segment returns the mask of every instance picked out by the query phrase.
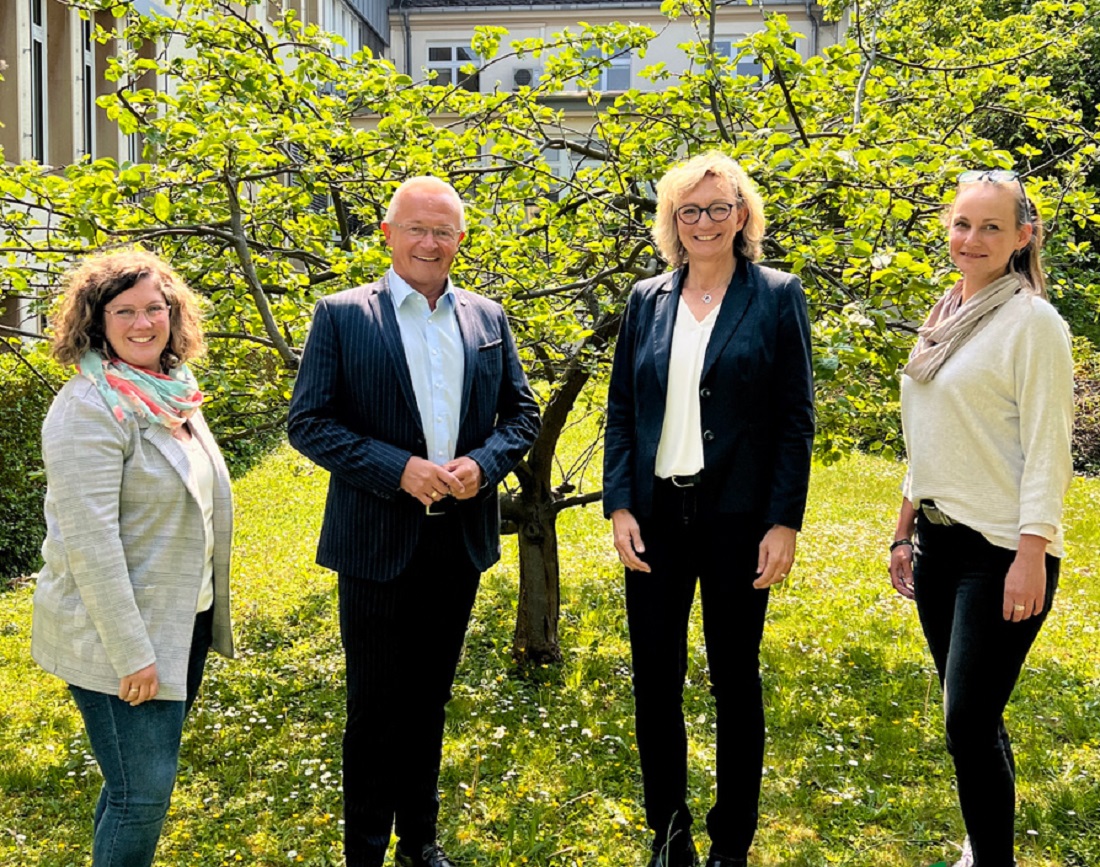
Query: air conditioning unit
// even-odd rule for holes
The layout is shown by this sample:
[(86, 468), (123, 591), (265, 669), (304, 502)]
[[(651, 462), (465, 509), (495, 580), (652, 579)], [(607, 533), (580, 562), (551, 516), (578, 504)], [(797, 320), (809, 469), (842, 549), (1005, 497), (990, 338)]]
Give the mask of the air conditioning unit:
[(518, 91), (522, 86), (533, 87), (537, 86), (539, 78), (541, 74), (541, 69), (537, 67), (518, 67), (513, 69), (513, 82), (512, 91)]

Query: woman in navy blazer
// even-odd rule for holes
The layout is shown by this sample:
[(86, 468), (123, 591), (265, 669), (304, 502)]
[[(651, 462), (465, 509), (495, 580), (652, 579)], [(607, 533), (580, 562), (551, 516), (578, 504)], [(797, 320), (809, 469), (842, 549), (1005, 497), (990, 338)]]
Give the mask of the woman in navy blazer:
[(712, 844), (706, 867), (743, 867), (757, 825), (765, 730), (758, 656), (770, 586), (783, 581), (792, 565), (807, 494), (814, 426), (809, 321), (799, 278), (757, 265), (764, 228), (762, 199), (738, 163), (714, 151), (675, 166), (660, 180), (654, 238), (663, 257), (677, 267), (673, 272), (638, 283), (630, 296), (617, 344), (609, 392), (604, 475), (604, 510), (613, 523), (615, 547), (626, 570), (626, 603), (632, 651), (637, 734), (648, 823), (655, 836), (649, 867), (688, 867), (697, 863), (687, 799), (687, 741), (682, 708), (683, 684), (687, 667), (687, 628), (697, 580), (701, 589), (707, 655), (717, 715), (717, 797), (706, 821)]

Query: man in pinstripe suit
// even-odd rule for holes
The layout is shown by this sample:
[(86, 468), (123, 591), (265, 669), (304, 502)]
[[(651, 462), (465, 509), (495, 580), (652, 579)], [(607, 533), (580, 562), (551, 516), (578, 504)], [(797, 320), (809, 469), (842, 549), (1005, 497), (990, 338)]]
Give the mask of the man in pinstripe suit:
[(348, 686), (344, 749), (345, 851), (348, 867), (381, 867), (394, 823), (399, 840), (394, 857), (398, 867), (453, 867), (436, 840), (439, 774), (445, 710), (481, 573), (500, 558), (497, 486), (533, 443), (540, 419), (501, 306), (452, 285), (448, 272), (466, 230), (462, 202), (453, 187), (430, 176), (407, 180), (395, 193), (381, 227), (392, 253), (392, 267), (381, 281), (338, 293), (318, 303), (290, 407), (289, 435), (292, 446), (332, 473), (316, 561), (338, 573), (340, 619)]

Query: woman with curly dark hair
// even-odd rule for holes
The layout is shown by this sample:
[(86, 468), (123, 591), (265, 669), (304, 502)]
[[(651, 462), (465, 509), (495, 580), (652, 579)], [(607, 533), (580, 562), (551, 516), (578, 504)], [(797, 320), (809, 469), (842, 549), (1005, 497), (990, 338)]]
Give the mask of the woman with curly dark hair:
[(130, 250), (93, 257), (70, 273), (54, 326), (53, 356), (79, 370), (55, 398), (43, 426), (43, 453), (47, 479), (45, 510), (47, 532), (34, 600), (32, 655), (41, 666), (66, 682), (81, 714), (104, 781), (94, 815), (93, 865), (151, 865), (174, 785), (184, 720), (197, 694), (209, 648), (233, 656), (229, 606), (229, 576), (232, 515), (230, 476), (201, 413), (202, 395), (186, 363), (204, 350), (198, 299), (171, 268), (150, 252)]

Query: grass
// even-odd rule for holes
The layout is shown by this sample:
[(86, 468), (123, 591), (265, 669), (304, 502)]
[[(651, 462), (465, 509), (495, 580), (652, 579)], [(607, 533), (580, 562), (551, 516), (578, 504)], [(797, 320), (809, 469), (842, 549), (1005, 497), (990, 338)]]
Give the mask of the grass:
[[(763, 655), (770, 732), (760, 826), (752, 856), (759, 867), (920, 867), (952, 856), (963, 833), (943, 742), (939, 690), (913, 607), (888, 587), (885, 548), (894, 523), (900, 467), (879, 459), (857, 457), (816, 469), (796, 571), (773, 597)], [(509, 657), (516, 597), (515, 540), (506, 540), (504, 560), (484, 578), (452, 702), (442, 776), (442, 842), (461, 864), (482, 866), (644, 865), (647, 844), (634, 739), (621, 577), (597, 506), (561, 515), (563, 665), (519, 675)], [(324, 493), (325, 475), (284, 448), (237, 482), (238, 527), (234, 600), (240, 659), (213, 662), (184, 740), (179, 783), (157, 862), (165, 865), (342, 864), (339, 780), (343, 698), (334, 577), (312, 564)], [(1017, 839), (1023, 867), (1097, 867), (1100, 857), (1100, 590), (1091, 561), (1100, 544), (1100, 481), (1079, 479), (1072, 488), (1067, 517), (1069, 551), (1054, 612), (1038, 641), (1009, 711), (1020, 775)], [(87, 865), (90, 818), (100, 780), (74, 709), (62, 685), (28, 660), (31, 589), (24, 586), (0, 598), (0, 865)], [(713, 714), (697, 609), (685, 706), (692, 746), (690, 784), (700, 843), (707, 842), (701, 823), (713, 793)]]

